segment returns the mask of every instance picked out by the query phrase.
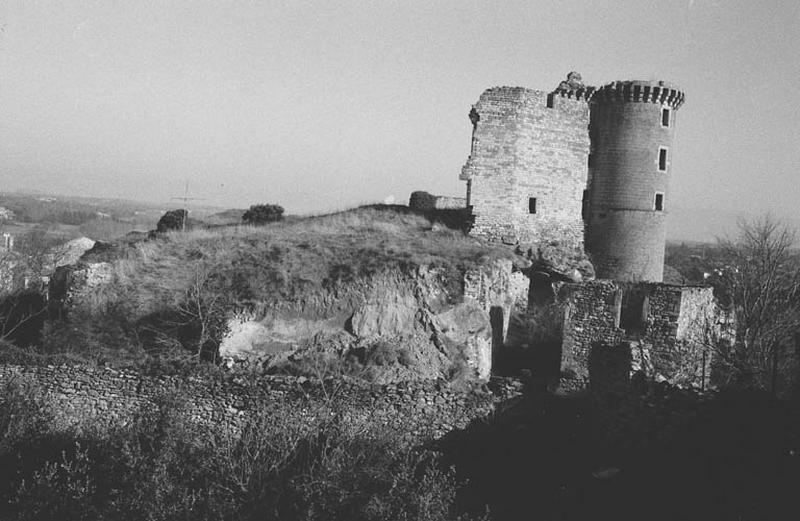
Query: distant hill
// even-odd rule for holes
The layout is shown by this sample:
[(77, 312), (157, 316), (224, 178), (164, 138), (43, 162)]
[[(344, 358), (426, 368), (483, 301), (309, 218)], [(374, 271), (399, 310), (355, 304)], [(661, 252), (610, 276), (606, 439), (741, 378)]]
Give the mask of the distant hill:
[(203, 217), (202, 221), (208, 224), (215, 225), (238, 224), (242, 224), (242, 216), (246, 210), (244, 209), (230, 209), (219, 212)]
[(205, 223), (208, 215), (221, 214), (208, 224), (230, 224), (231, 220), (226, 220), (219, 208), (209, 206), (187, 205), (178, 201), (166, 203), (155, 203), (118, 199), (66, 196), (36, 192), (0, 192), (0, 207), (5, 217), (0, 224), (2, 231), (17, 235), (26, 233), (35, 226), (45, 226), (49, 235), (69, 239), (82, 236), (86, 236), (96, 240), (116, 240), (133, 231), (145, 231), (154, 229), (159, 218), (168, 210), (183, 208), (188, 209), (193, 220)]

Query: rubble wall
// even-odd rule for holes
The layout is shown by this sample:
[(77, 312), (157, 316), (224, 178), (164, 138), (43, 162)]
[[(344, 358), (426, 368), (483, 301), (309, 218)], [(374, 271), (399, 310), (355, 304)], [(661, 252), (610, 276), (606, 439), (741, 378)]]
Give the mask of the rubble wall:
[(55, 428), (64, 429), (80, 425), (103, 429), (128, 423), (140, 410), (154, 407), (161, 399), (182, 399), (189, 417), (198, 422), (210, 422), (236, 430), (251, 415), (267, 404), (277, 401), (297, 403), (296, 414), (303, 415), (307, 404), (326, 400), (335, 391), (336, 401), (352, 419), (374, 421), (398, 430), (414, 441), (440, 437), (453, 429), (466, 427), (473, 419), (486, 416), (494, 408), (493, 395), (486, 393), (472, 395), (451, 390), (439, 382), (408, 382), (396, 385), (377, 386), (350, 381), (314, 381), (301, 377), (275, 376), (210, 378), (167, 376), (146, 376), (135, 372), (83, 366), (31, 366), (1, 365), (0, 370), (0, 388), (7, 391), (15, 385), (42, 399), (54, 416)]
[(562, 372), (585, 383), (589, 376), (589, 362), (593, 348), (598, 345), (613, 346), (626, 342), (633, 355), (631, 370), (642, 370), (650, 376), (686, 385), (703, 385), (708, 381), (711, 364), (710, 339), (720, 334), (720, 314), (710, 287), (668, 285), (660, 283), (621, 283), (605, 280), (582, 283), (566, 284), (559, 290), (558, 301), (564, 308), (564, 321), (562, 351)]

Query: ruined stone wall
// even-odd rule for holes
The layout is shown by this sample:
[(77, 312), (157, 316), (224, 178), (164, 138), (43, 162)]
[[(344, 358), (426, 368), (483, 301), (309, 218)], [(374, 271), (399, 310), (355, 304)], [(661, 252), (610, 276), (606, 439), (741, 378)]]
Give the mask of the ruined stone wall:
[(574, 375), (576, 379), (587, 380), (592, 343), (599, 342), (609, 345), (615, 345), (624, 339), (625, 332), (619, 327), (621, 296), (618, 285), (611, 281), (599, 280), (590, 282), (569, 284), (562, 285), (557, 296), (558, 302), (564, 305), (564, 317), (562, 351), (562, 370)]
[(409, 207), (418, 210), (453, 210), (466, 208), (466, 198), (458, 197), (435, 195), (422, 191), (416, 191), (411, 194), (409, 201)]
[(673, 343), (677, 340), (678, 322), (681, 313), (682, 303), (683, 287), (658, 284), (641, 284), (634, 287), (642, 288), (647, 294), (648, 300), (643, 314), (644, 326), (642, 340), (655, 345), (665, 345)]
[(510, 311), (516, 306), (523, 308), (527, 306), (530, 282), (527, 276), (514, 269), (512, 261), (503, 258), (487, 266), (467, 271), (464, 276), (464, 298), (474, 300), (487, 312), (491, 312), (492, 308), (499, 307), (503, 309), (503, 340), (507, 336)]
[(488, 378), (495, 363), (500, 348), (506, 342), (510, 321), (512, 314), (527, 307), (530, 282), (527, 276), (515, 270), (511, 261), (504, 258), (489, 265), (466, 272), (464, 278), (464, 302), (475, 302), (488, 314), (492, 333), (491, 344), (478, 346), (473, 352), (468, 354), (468, 361), (472, 365), (471, 359), (475, 359), (477, 374), (482, 378)]
[(644, 368), (675, 383), (698, 385), (704, 385), (708, 380), (713, 354), (708, 345), (710, 338), (719, 335), (719, 326), (717, 322), (719, 314), (711, 287), (676, 286), (661, 284), (651, 284), (647, 326), (641, 342), (644, 350), (649, 356)]
[[(517, 87), (495, 87), (484, 92), (471, 113), (474, 129), (471, 154), (462, 170), (461, 179), (467, 181), (468, 203), (475, 218), (472, 234), (504, 242), (543, 243), (556, 242), (564, 246), (583, 249), (583, 226), (581, 206), (587, 179), (587, 160), (589, 151), (588, 120), (588, 107), (585, 101)], [(535, 214), (531, 202), (535, 198)]]
[(676, 336), (677, 340), (698, 341), (703, 341), (705, 336), (709, 334), (708, 328), (712, 328), (711, 334), (715, 332), (720, 319), (722, 319), (721, 312), (716, 306), (712, 287), (683, 287), (682, 292), (680, 313), (678, 318)]
[(334, 390), (337, 401), (352, 420), (379, 422), (403, 433), (411, 440), (422, 441), (431, 437), (439, 437), (456, 428), (463, 428), (473, 419), (483, 417), (492, 411), (495, 398), (490, 394), (471, 395), (452, 391), (436, 382), (410, 382), (394, 385), (378, 386), (349, 381), (328, 381), (324, 384), (301, 377), (274, 376), (221, 378), (215, 379), (171, 376), (151, 377), (128, 371), (78, 366), (0, 366), (0, 389), (8, 389), (8, 384), (17, 384), (33, 393), (39, 393), (51, 404), (56, 428), (68, 428), (75, 425), (92, 425), (101, 429), (128, 423), (138, 411), (154, 407), (160, 397), (183, 399), (191, 419), (200, 422), (210, 422), (236, 430), (252, 414), (265, 404), (277, 401), (299, 404), (295, 409), (298, 415), (304, 414), (304, 404), (325, 399)]
[(114, 276), (114, 269), (112, 264), (107, 262), (76, 264), (61, 266), (56, 269), (48, 284), (49, 300), (64, 308), (83, 305), (92, 307), (94, 298), (99, 289), (110, 284)]
[(562, 369), (580, 379), (586, 379), (589, 371), (589, 361), (593, 347), (597, 345), (613, 346), (626, 341), (633, 354), (632, 370), (642, 369), (650, 376), (664, 378), (675, 383), (699, 385), (707, 381), (712, 357), (706, 346), (710, 329), (719, 328), (718, 320), (719, 314), (711, 287), (677, 286), (658, 283), (620, 283), (604, 280), (584, 283), (566, 284), (559, 290), (558, 300), (565, 308), (562, 351)]

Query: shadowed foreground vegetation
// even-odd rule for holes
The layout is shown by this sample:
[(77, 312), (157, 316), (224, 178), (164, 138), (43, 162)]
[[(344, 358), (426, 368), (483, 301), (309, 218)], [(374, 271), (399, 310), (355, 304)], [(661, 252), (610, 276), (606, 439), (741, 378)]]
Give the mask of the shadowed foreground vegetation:
[[(705, 396), (663, 385), (643, 383), (633, 391), (594, 399), (558, 398), (529, 388), (523, 397), (502, 404), (495, 414), (426, 447), (410, 447), (400, 432), (349, 417), (335, 399), (270, 403), (251, 417), (239, 435), (217, 426), (195, 425), (180, 398), (164, 396), (152, 407), (142, 409), (132, 422), (104, 432), (87, 422), (71, 429), (54, 425), (47, 400), (34, 389), (12, 386), (0, 397), (0, 519), (135, 519), (438, 520), (582, 520), (591, 519), (640, 520), (792, 520), (800, 508), (795, 488), (800, 479), (800, 416), (797, 407), (754, 391)], [(287, 411), (306, 410), (303, 419)]]
[[(100, 430), (88, 422), (66, 429), (54, 425), (48, 402), (33, 389), (19, 387), (7, 389), (0, 401), (0, 520), (98, 519), (199, 520), (213, 519), (396, 520), (473, 519), (456, 515), (455, 498), (457, 487), (454, 469), (442, 466), (438, 454), (402, 444), (398, 434), (378, 425), (346, 419), (344, 412), (333, 402), (271, 403), (251, 417), (239, 434), (215, 425), (199, 425), (190, 420), (190, 412), (177, 397), (162, 397), (154, 407), (143, 408), (130, 423), (108, 430)], [(299, 419), (295, 408), (301, 408), (306, 413)]]

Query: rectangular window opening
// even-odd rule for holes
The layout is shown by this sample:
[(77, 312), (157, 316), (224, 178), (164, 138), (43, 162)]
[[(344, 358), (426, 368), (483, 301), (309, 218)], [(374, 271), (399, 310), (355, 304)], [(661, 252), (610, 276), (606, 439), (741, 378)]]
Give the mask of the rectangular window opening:
[(659, 171), (667, 171), (667, 155), (668, 151), (666, 147), (660, 147), (659, 152), (658, 165)]
[(588, 190), (583, 190), (582, 201), (582, 217), (583, 219), (587, 219), (589, 215), (588, 208), (589, 203), (589, 199)]
[(536, 214), (537, 212), (537, 199), (533, 197), (532, 197), (530, 198), (529, 199), (529, 214)]
[(664, 194), (662, 193), (657, 193), (655, 194), (654, 205), (654, 209), (657, 211), (663, 211), (664, 199)]
[(661, 125), (664, 127), (669, 127), (670, 125), (670, 109), (666, 108), (662, 108), (661, 119)]
[(546, 104), (547, 108), (553, 108), (554, 106), (554, 93), (551, 93), (547, 95)]

